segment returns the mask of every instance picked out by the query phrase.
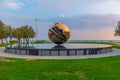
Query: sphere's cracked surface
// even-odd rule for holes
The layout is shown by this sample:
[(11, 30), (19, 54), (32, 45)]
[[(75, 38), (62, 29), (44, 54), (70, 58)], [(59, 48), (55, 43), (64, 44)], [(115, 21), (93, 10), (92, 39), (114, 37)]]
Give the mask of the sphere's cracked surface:
[(62, 44), (68, 40), (70, 36), (70, 29), (67, 27), (68, 26), (63, 23), (58, 23), (60, 22), (56, 23), (55, 23), (51, 29), (49, 29), (48, 34), (50, 40), (56, 44)]

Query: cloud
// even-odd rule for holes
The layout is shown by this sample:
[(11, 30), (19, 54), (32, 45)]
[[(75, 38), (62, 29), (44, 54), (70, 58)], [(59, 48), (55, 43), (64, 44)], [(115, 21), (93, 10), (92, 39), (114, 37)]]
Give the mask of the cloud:
[[(117, 23), (120, 19), (120, 15), (117, 15), (110, 14), (106, 15), (86, 15), (82, 16), (68, 17), (58, 17), (50, 19), (45, 19), (41, 21), (41, 23), (43, 22), (47, 24), (48, 23), (62, 22), (66, 24), (70, 27), (71, 31), (71, 39), (92, 39), (90, 40), (94, 39), (96, 40), (100, 39), (103, 40), (101, 39), (105, 40), (116, 39), (114, 36), (114, 32), (115, 28), (117, 25)], [(50, 26), (49, 24), (48, 26)]]
[[(0, 6), (1, 10), (0, 11), (5, 11), (9, 13), (12, 13), (17, 15), (18, 14), (22, 14), (20, 15), (26, 14), (32, 16), (40, 17), (41, 18), (46, 17), (50, 18), (59, 16), (60, 15), (64, 15), (66, 17), (70, 17), (78, 15), (96, 14), (120, 14), (120, 9), (119, 11), (120, 5), (120, 1), (118, 0), (74, 0), (76, 1), (72, 0), (61, 0), (63, 1), (59, 0), (0, 0)], [(16, 10), (18, 11), (13, 11)]]
[(11, 0), (2, 0), (0, 3), (0, 5), (2, 8), (6, 8), (13, 9), (13, 10), (22, 8), (24, 5), (23, 3), (17, 1)]
[(115, 14), (120, 14), (120, 9), (119, 11), (120, 5), (120, 4), (119, 0), (74, 0), (76, 1), (72, 0), (61, 0), (63, 1), (57, 0), (50, 0), (52, 1), (44, 0), (35, 0), (37, 4), (36, 5), (35, 11), (39, 11), (43, 13), (47, 11), (46, 10), (51, 13), (52, 11), (54, 15), (55, 14), (59, 14), (57, 15), (64, 14), (66, 16), (70, 16), (71, 13), (72, 17), (74, 15), (81, 14), (85, 15), (83, 14), (97, 14), (95, 13), (100, 14), (104, 14), (108, 13), (106, 14), (110, 13)]
[(9, 13), (5, 12), (1, 12), (0, 15), (2, 15), (0, 18), (5, 24), (10, 25), (14, 27), (18, 27), (24, 25), (28, 25), (26, 24), (33, 26), (31, 25), (36, 25), (34, 23), (34, 19), (36, 19), (31, 16), (25, 15), (16, 15)]
[(97, 29), (101, 28), (99, 29), (106, 27), (112, 27), (116, 26), (117, 23), (120, 19), (120, 15), (115, 15), (109, 14), (107, 15), (87, 15), (81, 16), (67, 17), (57, 17), (49, 19), (43, 19), (42, 22), (53, 22), (51, 23), (59, 22), (63, 22), (67, 24), (71, 29), (78, 29), (82, 30), (91, 29)]
[(118, 0), (79, 0), (77, 1), (88, 3), (107, 3), (113, 1), (120, 1)]
[[(39, 34), (39, 38), (42, 39), (48, 39), (48, 34), (47, 36), (48, 30), (48, 29), (52, 27), (55, 22), (62, 22), (68, 25), (71, 30), (71, 39), (116, 39), (113, 34), (114, 34), (114, 30), (116, 25), (117, 27), (117, 23), (120, 19), (120, 15), (115, 15), (111, 14), (105, 15), (99, 15), (95, 14), (97, 15), (85, 15), (70, 17), (65, 17), (57, 16), (59, 17), (50, 18), (40, 19), (39, 24), (39, 29), (38, 27)], [(0, 17), (6, 25), (7, 24), (14, 26), (14, 27), (18, 27), (24, 25), (28, 25), (32, 26), (36, 31), (36, 26), (35, 17), (27, 15), (21, 15), (17, 16), (12, 14), (4, 13), (0, 13), (0, 15), (4, 15)]]
[(82, 31), (84, 30), (79, 30), (75, 29), (71, 31), (71, 35), (70, 39), (73, 40), (116, 40), (116, 37), (114, 35), (114, 28), (109, 27), (111, 28), (106, 27), (105, 28), (96, 30), (86, 30)]
[(8, 2), (4, 4), (6, 5), (5, 6), (12, 9), (18, 9), (22, 7), (24, 5), (22, 3), (12, 2)]
[(35, 30), (36, 28), (35, 18), (40, 18), (41, 20), (39, 23), (39, 30), (40, 38), (43, 39), (48, 39), (47, 34), (49, 28), (56, 22), (62, 22), (66, 24), (70, 27), (71, 31), (71, 39), (81, 39), (82, 36), (84, 40), (85, 39), (97, 39), (97, 36), (102, 39), (114, 39), (113, 33), (114, 35), (114, 29), (120, 19), (120, 9), (119, 11), (120, 5), (120, 0), (61, 0), (63, 1), (59, 0), (0, 0), (0, 17), (6, 25), (7, 24), (8, 24), (12, 26), (17, 27), (28, 24), (29, 25), (31, 25)]

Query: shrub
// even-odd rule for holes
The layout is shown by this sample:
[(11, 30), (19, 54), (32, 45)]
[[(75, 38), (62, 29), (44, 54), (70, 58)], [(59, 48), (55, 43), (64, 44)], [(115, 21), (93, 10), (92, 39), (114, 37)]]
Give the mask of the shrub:
[(11, 44), (14, 44), (19, 42), (16, 40), (12, 40), (8, 42)]
[(38, 44), (45, 43), (45, 40), (37, 40), (33, 43)]
[(2, 43), (4, 44), (0, 44), (0, 47), (4, 47), (10, 45), (7, 43)]

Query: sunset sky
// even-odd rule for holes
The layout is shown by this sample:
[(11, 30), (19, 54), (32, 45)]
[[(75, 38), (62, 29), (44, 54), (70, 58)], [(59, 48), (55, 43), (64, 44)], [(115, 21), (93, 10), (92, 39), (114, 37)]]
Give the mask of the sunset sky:
[(118, 21), (120, 20), (120, 0), (0, 0), (0, 20), (2, 20), (5, 24), (10, 25), (14, 27), (19, 27), (23, 25), (29, 25), (33, 27), (36, 31), (36, 24), (35, 19), (40, 19), (39, 23), (39, 39), (44, 39), (48, 40), (48, 35), (47, 35), (49, 27), (50, 28), (56, 22), (63, 22), (68, 25), (71, 30), (71, 40), (89, 40), (87, 39), (94, 40), (115, 40), (118, 38), (114, 37), (114, 31)]

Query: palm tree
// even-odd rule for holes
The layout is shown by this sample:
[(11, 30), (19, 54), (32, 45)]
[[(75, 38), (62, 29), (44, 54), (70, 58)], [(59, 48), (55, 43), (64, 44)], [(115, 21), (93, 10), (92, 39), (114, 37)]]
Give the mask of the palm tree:
[(120, 36), (120, 21), (119, 21), (117, 26), (115, 30), (115, 34), (113, 35), (117, 36)]

